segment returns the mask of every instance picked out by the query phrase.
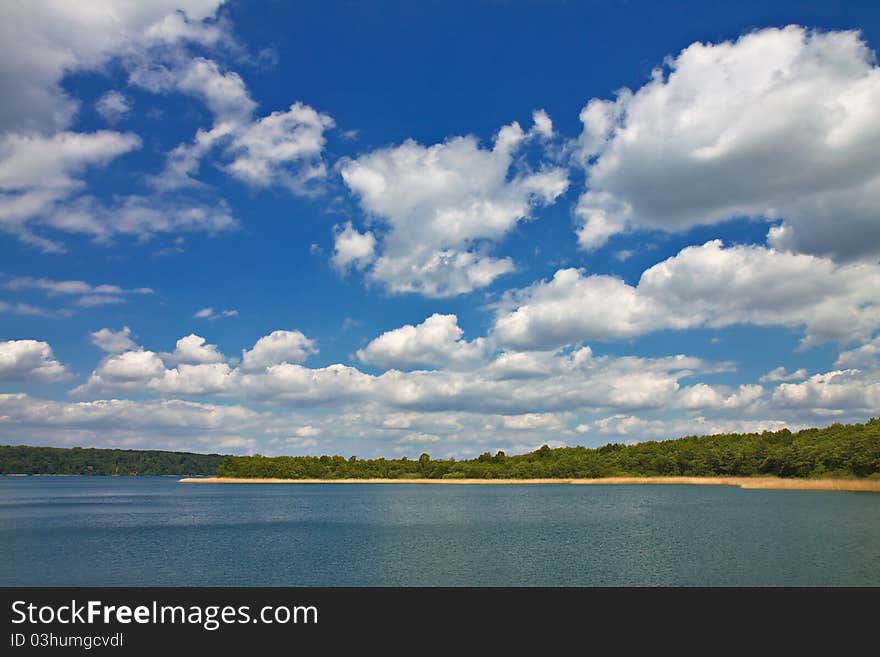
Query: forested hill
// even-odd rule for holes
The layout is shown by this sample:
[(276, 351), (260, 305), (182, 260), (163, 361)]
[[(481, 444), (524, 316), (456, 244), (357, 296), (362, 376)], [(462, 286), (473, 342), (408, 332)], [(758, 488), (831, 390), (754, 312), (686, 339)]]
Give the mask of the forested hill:
[(63, 448), (20, 446), (0, 446), (0, 474), (46, 474), (87, 475), (213, 475), (225, 457), (221, 455), (147, 450), (130, 450), (83, 448)]
[(880, 477), (880, 419), (873, 419), (864, 424), (834, 425), (819, 429), (808, 429), (794, 433), (786, 429), (775, 432), (688, 437), (673, 440), (647, 442), (630, 445), (612, 444), (594, 449), (580, 447), (552, 449), (546, 446), (528, 454), (513, 456), (485, 453), (473, 460), (434, 460), (424, 453), (418, 460), (398, 459), (362, 460), (337, 456), (307, 457), (229, 457), (220, 465), (218, 476), (244, 478), (334, 479), (351, 478), (587, 478), (614, 476), (770, 476), (809, 478)]

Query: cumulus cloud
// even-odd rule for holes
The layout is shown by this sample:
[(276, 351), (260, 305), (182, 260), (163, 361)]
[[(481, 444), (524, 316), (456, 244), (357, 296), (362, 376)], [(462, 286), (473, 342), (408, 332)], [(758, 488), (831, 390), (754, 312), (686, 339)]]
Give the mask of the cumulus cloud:
[(336, 226), (334, 238), (334, 252), (331, 259), (333, 266), (339, 271), (344, 273), (351, 267), (361, 270), (373, 262), (375, 258), (376, 240), (374, 235), (368, 231), (362, 233), (353, 228), (352, 223), (348, 221), (343, 227)]
[(55, 359), (51, 346), (45, 342), (34, 340), (12, 340), (0, 342), (0, 381), (24, 382), (29, 383), (52, 383), (67, 379), (70, 375), (65, 366)]
[(227, 166), (227, 170), (234, 176), (256, 187), (280, 185), (299, 193), (306, 191), (310, 182), (326, 178), (327, 170), (321, 155), (326, 142), (325, 131), (334, 126), (334, 121), (328, 115), (320, 113), (309, 106), (296, 102), (285, 112), (274, 112), (249, 124), (232, 141), (229, 150), (234, 159)]
[(875, 259), (880, 253), (880, 160), (875, 156), (880, 146), (880, 70), (872, 53), (858, 32), (821, 32), (792, 26), (754, 31), (733, 42), (692, 44), (652, 73), (651, 80), (637, 91), (622, 90), (614, 100), (592, 99), (580, 113), (584, 128), (579, 140), (579, 154), (587, 173), (587, 189), (575, 209), (581, 223), (577, 234), (582, 248), (598, 248), (612, 235), (634, 226), (676, 231), (744, 216), (783, 222), (770, 230), (769, 243), (779, 248), (849, 260), (864, 257)]
[[(0, 193), (0, 230), (14, 233), (19, 239), (49, 252), (63, 252), (64, 245), (35, 233), (32, 224), (37, 223), (63, 232), (89, 235), (102, 242), (108, 242), (116, 235), (126, 235), (146, 239), (156, 234), (200, 231), (215, 233), (236, 228), (237, 224), (223, 200), (212, 204), (188, 198), (149, 198), (138, 195), (118, 196), (108, 203), (87, 195), (68, 198), (82, 189), (82, 182), (72, 176), (90, 162), (107, 160), (114, 155), (131, 149), (141, 143), (137, 137), (104, 131), (90, 134), (62, 133), (49, 138), (29, 137), (23, 139), (31, 142), (19, 157), (21, 143), (4, 150), (11, 140), (23, 141), (18, 136), (0, 137)], [(63, 154), (68, 152), (77, 154), (65, 159)], [(59, 150), (53, 150), (53, 144), (61, 145)]]
[(462, 340), (463, 332), (455, 315), (434, 314), (417, 326), (407, 325), (384, 333), (370, 342), (365, 348), (357, 351), (357, 357), (360, 362), (386, 369), (403, 369), (431, 367), (440, 367), (448, 369), (471, 368), (479, 364), (487, 352), (487, 341), (482, 337), (470, 342)]
[(187, 364), (196, 365), (201, 364), (220, 363), (225, 361), (225, 358), (216, 345), (208, 344), (204, 338), (195, 334), (190, 334), (176, 341), (176, 346), (174, 352), (167, 355), (167, 359), (171, 362), (181, 364)]
[(842, 351), (833, 365), (838, 368), (853, 368), (880, 369), (880, 337), (875, 337), (874, 339), (854, 349), (850, 350)]
[(123, 384), (145, 382), (154, 377), (163, 375), (165, 371), (165, 366), (158, 354), (148, 350), (138, 349), (111, 355), (104, 359), (92, 375), (92, 383)]
[[(504, 353), (487, 367), (466, 370), (482, 350), (482, 341), (464, 342), (453, 318), (436, 315), (434, 320), (378, 341), (369, 352), (375, 359), (425, 361), (432, 348), (431, 361), (439, 360), (445, 354), (459, 362), (444, 369), (405, 371), (391, 369), (376, 376), (340, 363), (312, 369), (299, 363), (316, 351), (314, 343), (297, 331), (277, 331), (260, 339), (250, 351), (244, 351), (242, 361), (235, 369), (222, 362), (177, 365), (167, 370), (159, 353), (142, 349), (115, 354), (104, 359), (75, 393), (80, 395), (138, 391), (188, 395), (217, 395), (301, 408), (323, 405), (377, 405), (381, 408), (425, 412), (461, 412), (512, 415), (603, 408), (657, 408), (674, 400), (682, 378), (719, 369), (698, 359), (682, 356), (654, 359), (594, 357), (588, 347), (565, 355), (549, 353), (531, 354), (534, 374), (523, 376), (521, 368), (511, 367)], [(426, 356), (418, 355), (418, 344), (424, 345)]]
[(877, 371), (863, 371), (855, 369), (846, 369), (817, 374), (800, 383), (782, 383), (773, 392), (771, 402), (775, 407), (790, 409), (807, 409), (817, 416), (832, 416), (855, 412), (867, 415), (875, 414), (880, 405), (880, 378)]
[(112, 392), (148, 392), (183, 395), (200, 395), (219, 394), (230, 390), (235, 373), (226, 363), (214, 361), (218, 353), (215, 346), (198, 344), (198, 335), (195, 340), (185, 338), (174, 354), (164, 354), (168, 360), (184, 359), (195, 360), (195, 364), (181, 362), (174, 368), (167, 370), (161, 354), (140, 348), (110, 355), (104, 358), (83, 384), (73, 389), (72, 393), (79, 396)]
[(108, 91), (97, 100), (95, 104), (96, 111), (110, 124), (115, 124), (127, 115), (131, 110), (131, 106), (127, 98), (121, 93), (117, 91)]
[(0, 189), (7, 193), (22, 193), (35, 190), (54, 191), (60, 193), (65, 193), (82, 185), (76, 178), (87, 166), (105, 164), (117, 156), (140, 147), (140, 139), (134, 134), (103, 130), (91, 133), (59, 132), (49, 137), (38, 135), (24, 135), (16, 133), (6, 133), (0, 140)]
[(725, 387), (714, 387), (701, 382), (681, 389), (678, 394), (675, 405), (689, 410), (726, 409), (730, 410), (741, 409), (757, 402), (764, 395), (764, 389), (759, 385), (741, 385), (736, 391)]
[(40, 238), (32, 235), (27, 226), (29, 221), (44, 214), (51, 214), (57, 203), (80, 189), (84, 185), (78, 177), (87, 167), (105, 164), (117, 156), (140, 147), (140, 140), (136, 135), (105, 131), (91, 133), (60, 132), (51, 136), (11, 133), (0, 135), (0, 229), (19, 234), (24, 239), (38, 244), (49, 250), (61, 250), (45, 240), (40, 244)]
[(103, 328), (90, 334), (92, 339), (93, 344), (103, 351), (112, 354), (117, 354), (136, 349), (136, 345), (131, 338), (131, 330), (127, 325), (120, 330), (115, 332), (108, 328)]
[(760, 433), (766, 431), (776, 431), (786, 428), (797, 430), (805, 428), (805, 425), (777, 419), (763, 420), (736, 420), (721, 418), (708, 418), (700, 416), (677, 420), (649, 419), (623, 413), (599, 419), (591, 426), (584, 427), (584, 432), (597, 434), (605, 439), (615, 437), (630, 441), (657, 440), (693, 435), (712, 435), (732, 433)]
[[(37, 408), (51, 416), (35, 423), (46, 431), (66, 422), (73, 437), (94, 419), (92, 436), (108, 424), (118, 433), (121, 421), (104, 415), (110, 408), (160, 409), (167, 419), (141, 419), (129, 429), (132, 436), (159, 436), (165, 421), (174, 424), (169, 435), (197, 433), (214, 445), (237, 444), (279, 451), (317, 447), (306, 442), (320, 436), (322, 448), (339, 443), (355, 453), (387, 453), (387, 443), (406, 448), (429, 441), (449, 455), (463, 456), (488, 449), (526, 450), (547, 441), (549, 431), (559, 444), (588, 441), (596, 444), (615, 436), (630, 440), (673, 437), (677, 435), (801, 427), (827, 417), (848, 421), (863, 419), (880, 401), (878, 371), (843, 370), (816, 375), (800, 383), (783, 382), (771, 389), (748, 383), (736, 386), (710, 385), (693, 379), (730, 370), (729, 363), (712, 364), (686, 355), (660, 358), (595, 356), (588, 347), (566, 352), (501, 352), (479, 368), (402, 371), (393, 368), (375, 376), (342, 364), (311, 368), (292, 361), (307, 351), (302, 338), (291, 340), (289, 332), (276, 332), (256, 344), (248, 365), (231, 366), (217, 360), (219, 352), (198, 336), (187, 336), (177, 343), (178, 365), (168, 368), (171, 356), (136, 347), (104, 357), (86, 383), (72, 391), (78, 395), (119, 394), (210, 397), (270, 404), (271, 413), (256, 413), (237, 406), (250, 420), (202, 428), (198, 416), (222, 417), (222, 407), (168, 400), (166, 407), (156, 402), (93, 401), (68, 404), (0, 396), (14, 408), (11, 414), (0, 408), (0, 436), (10, 427), (35, 422), (31, 409)], [(461, 341), (452, 330), (452, 339), (438, 341), (447, 348)], [(173, 403), (186, 410), (183, 416), (168, 410)], [(51, 351), (37, 358), (51, 361)]]
[[(243, 79), (234, 71), (222, 71), (216, 62), (202, 57), (195, 57), (180, 71), (163, 70), (163, 74), (170, 76), (169, 80), (181, 91), (195, 96), (202, 100), (220, 123), (246, 120), (256, 108), (256, 103), (250, 97)], [(160, 91), (165, 80), (139, 78), (141, 71), (135, 71), (134, 81), (148, 87), (153, 86)]]
[(83, 445), (109, 447), (183, 450), (207, 453), (251, 453), (255, 445), (254, 436), (271, 436), (281, 422), (289, 422), (289, 418), (275, 418), (238, 405), (218, 405), (179, 400), (135, 400), (113, 399), (71, 403), (37, 398), (20, 394), (0, 394), (0, 435), (6, 443), (15, 440), (25, 431), (38, 444), (65, 446)]
[(308, 194), (316, 182), (326, 178), (327, 170), (322, 155), (326, 141), (325, 132), (335, 125), (332, 118), (300, 102), (295, 102), (286, 110), (255, 118), (256, 102), (252, 99), (242, 78), (235, 71), (223, 71), (217, 62), (202, 57), (179, 59), (159, 68), (147, 65), (134, 70), (131, 77), (133, 83), (155, 92), (176, 91), (194, 96), (204, 102), (213, 115), (214, 122), (210, 129), (199, 129), (191, 142), (180, 144), (169, 153), (164, 171), (151, 179), (154, 186), (165, 191), (197, 185), (195, 178), (204, 156), (217, 149), (221, 151), (224, 169), (232, 176), (253, 187), (262, 188), (281, 186), (296, 194)]
[[(194, 41), (206, 45), (218, 43), (224, 31), (219, 22), (211, 20), (220, 2), (216, 0), (157, 1), (148, 6), (121, 5), (108, 12), (85, 7), (80, 3), (58, 3), (39, 0), (30, 3), (4, 4), (0, 9), (0, 41), (5, 47), (0, 63), (0, 82), (6, 101), (0, 109), (0, 229), (14, 234), (20, 239), (50, 253), (64, 250), (63, 245), (36, 232), (37, 226), (47, 226), (59, 231), (90, 234), (102, 240), (119, 233), (142, 237), (180, 227), (184, 229), (217, 229), (217, 215), (207, 222), (203, 205), (182, 200), (144, 203), (132, 198), (106, 206), (91, 198), (80, 196), (85, 186), (82, 177), (87, 168), (103, 166), (115, 158), (141, 146), (137, 135), (104, 130), (88, 134), (69, 131), (79, 104), (61, 86), (64, 76), (73, 72), (98, 71), (110, 61), (149, 61), (148, 52), (179, 48), (182, 41)], [(96, 109), (111, 123), (125, 113), (127, 104), (120, 92), (110, 92), (99, 99)], [(76, 205), (68, 207), (72, 197)]]
[(519, 349), (549, 349), (586, 340), (605, 340), (637, 336), (661, 329), (684, 329), (705, 326), (716, 328), (743, 323), (767, 326), (804, 327), (804, 346), (830, 340), (845, 342), (868, 339), (880, 325), (880, 266), (866, 263), (839, 265), (825, 258), (780, 252), (760, 246), (725, 246), (717, 240), (690, 247), (646, 270), (635, 287), (614, 276), (590, 275), (575, 269), (559, 269), (551, 280), (539, 282), (511, 295), (499, 311), (492, 333), (501, 345)]
[(387, 228), (377, 244), (378, 253), (368, 272), (369, 279), (380, 283), (393, 293), (415, 292), (434, 297), (453, 296), (488, 286), (498, 277), (515, 269), (512, 259), (492, 256), (489, 250), (521, 221), (530, 218), (535, 207), (552, 204), (568, 187), (566, 170), (548, 165), (537, 171), (512, 170), (516, 156), (529, 138), (549, 129), (545, 115), (536, 116), (536, 132), (525, 133), (517, 122), (500, 129), (491, 148), (483, 148), (474, 136), (453, 137), (442, 143), (425, 146), (409, 140), (400, 145), (376, 150), (354, 159), (342, 160), (339, 170), (346, 185), (358, 198), (362, 208), (367, 215)]
[(65, 74), (82, 71), (96, 71), (112, 58), (158, 43), (169, 43), (185, 39), (210, 43), (221, 37), (217, 26), (205, 21), (214, 15), (222, 0), (159, 0), (148, 3), (117, 3), (111, 12), (82, 3), (53, 2), (49, 0), (34, 0), (26, 3), (2, 3), (0, 10), (0, 43), (4, 43), (4, 57), (0, 59), (0, 88), (4, 88), (4, 101), (0, 110), (0, 131), (11, 129), (29, 132), (44, 132), (62, 129), (68, 126), (77, 109), (77, 102), (67, 95), (60, 84)]
[(241, 368), (245, 370), (262, 370), (275, 365), (304, 362), (310, 355), (317, 353), (317, 349), (314, 342), (299, 331), (276, 330), (258, 340), (252, 349), (243, 351)]
[(562, 423), (556, 414), (548, 413), (528, 413), (526, 414), (500, 416), (500, 423), (504, 428), (518, 431), (533, 430), (537, 429), (546, 430), (557, 430), (562, 427)]
[(544, 138), (548, 139), (554, 136), (554, 130), (551, 118), (549, 116), (545, 110), (540, 109), (533, 112), (533, 126), (532, 131), (536, 134)]

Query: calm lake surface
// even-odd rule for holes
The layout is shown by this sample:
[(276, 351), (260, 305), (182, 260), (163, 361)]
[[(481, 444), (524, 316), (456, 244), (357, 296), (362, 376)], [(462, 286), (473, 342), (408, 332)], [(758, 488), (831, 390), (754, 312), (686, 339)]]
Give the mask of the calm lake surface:
[(718, 486), (652, 486), (274, 485), (181, 484), (171, 477), (0, 477), (0, 585), (190, 586), (421, 585), (880, 585), (880, 495), (869, 493), (747, 490)]

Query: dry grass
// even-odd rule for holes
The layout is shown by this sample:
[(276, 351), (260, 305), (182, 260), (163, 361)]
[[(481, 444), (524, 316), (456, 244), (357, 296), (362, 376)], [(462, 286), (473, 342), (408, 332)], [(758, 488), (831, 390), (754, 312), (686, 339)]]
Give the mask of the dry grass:
[(332, 479), (313, 479), (229, 478), (213, 477), (209, 478), (184, 478), (179, 482), (188, 483), (254, 484), (326, 484), (330, 483), (345, 484), (443, 484), (466, 485), (509, 484), (524, 485), (557, 484), (594, 485), (670, 485), (724, 485), (737, 486), (746, 489), (823, 490), (880, 492), (880, 480), (854, 479), (789, 479), (769, 477), (616, 477), (585, 479)]

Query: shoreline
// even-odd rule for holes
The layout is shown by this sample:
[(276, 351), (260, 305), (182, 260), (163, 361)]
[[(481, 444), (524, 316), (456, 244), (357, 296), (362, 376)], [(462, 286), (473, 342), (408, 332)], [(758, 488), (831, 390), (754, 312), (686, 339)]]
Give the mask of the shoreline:
[(630, 477), (535, 479), (292, 479), (258, 478), (192, 477), (180, 479), (178, 483), (241, 484), (440, 484), (463, 485), (718, 485), (737, 486), (744, 489), (844, 491), (865, 492), (880, 492), (880, 480), (858, 479), (789, 479), (773, 477)]

